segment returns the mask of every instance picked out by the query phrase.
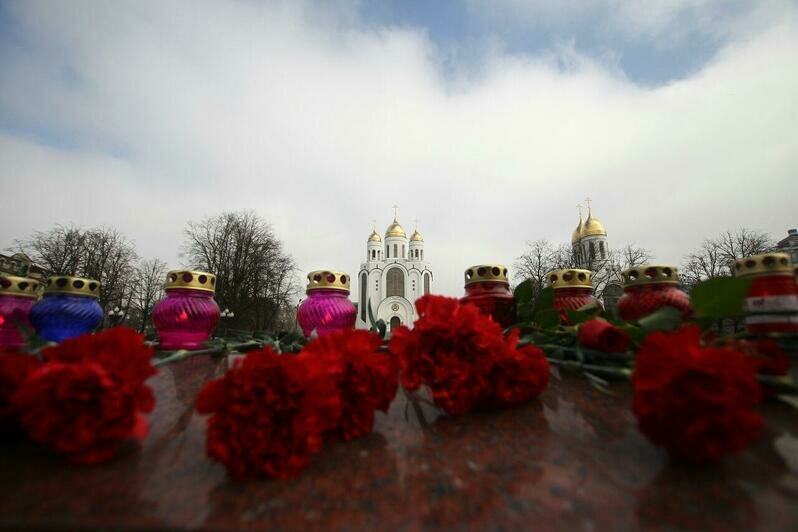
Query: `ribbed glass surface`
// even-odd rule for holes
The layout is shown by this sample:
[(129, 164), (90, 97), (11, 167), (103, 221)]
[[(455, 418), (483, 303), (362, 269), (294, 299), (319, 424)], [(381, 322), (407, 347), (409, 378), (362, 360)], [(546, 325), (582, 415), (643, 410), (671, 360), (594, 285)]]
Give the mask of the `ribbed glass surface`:
[(350, 329), (354, 328), (356, 317), (356, 310), (354, 306), (349, 300), (346, 291), (318, 289), (310, 291), (307, 298), (303, 301), (298, 310), (297, 319), (305, 335), (308, 336), (315, 330), (319, 336), (333, 331)]
[(202, 349), (220, 319), (220, 311), (211, 292), (184, 288), (168, 290), (165, 298), (158, 302), (154, 308), (152, 317), (154, 325), (159, 335), (159, 349), (169, 350), (178, 349)]
[(60, 342), (66, 339), (91, 332), (102, 322), (103, 312), (95, 297), (66, 294), (47, 294), (32, 307), (30, 314), (30, 319), (39, 337), (47, 341)]
[(36, 302), (35, 298), (13, 295), (0, 295), (0, 348), (11, 349), (15, 350), (24, 346), (25, 342), (18, 328), (18, 323), (30, 328), (30, 310)]

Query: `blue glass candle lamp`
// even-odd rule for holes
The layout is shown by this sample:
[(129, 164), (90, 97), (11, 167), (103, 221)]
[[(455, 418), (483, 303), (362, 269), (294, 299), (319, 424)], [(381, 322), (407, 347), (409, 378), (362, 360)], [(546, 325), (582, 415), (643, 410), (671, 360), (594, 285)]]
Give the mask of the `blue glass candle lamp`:
[(58, 342), (93, 331), (102, 322), (103, 312), (97, 300), (100, 292), (100, 284), (97, 280), (66, 276), (51, 276), (47, 281), (43, 297), (31, 308), (30, 319), (39, 337), (47, 341)]

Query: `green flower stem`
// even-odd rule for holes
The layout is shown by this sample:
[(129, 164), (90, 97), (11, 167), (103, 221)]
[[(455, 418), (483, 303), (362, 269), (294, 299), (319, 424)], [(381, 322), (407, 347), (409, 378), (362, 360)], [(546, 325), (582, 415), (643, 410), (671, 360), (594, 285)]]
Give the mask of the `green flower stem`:
[(183, 350), (179, 350), (164, 358), (158, 359), (153, 362), (153, 367), (158, 367), (177, 362), (196, 356), (205, 355), (220, 355), (235, 351), (243, 352), (262, 347), (262, 343), (255, 341), (250, 341), (237, 344), (229, 344), (219, 347), (193, 351)]
[(790, 377), (784, 376), (783, 377), (767, 375), (757, 375), (758, 381), (767, 388), (775, 392), (780, 395), (798, 395), (798, 386), (794, 383)]
[(584, 364), (578, 361), (570, 360), (564, 360), (547, 356), (547, 360), (552, 364), (556, 366), (571, 370), (582, 371), (588, 372), (600, 376), (613, 377), (628, 380), (632, 373), (632, 369), (628, 368), (622, 368), (607, 366), (602, 366), (590, 364)]

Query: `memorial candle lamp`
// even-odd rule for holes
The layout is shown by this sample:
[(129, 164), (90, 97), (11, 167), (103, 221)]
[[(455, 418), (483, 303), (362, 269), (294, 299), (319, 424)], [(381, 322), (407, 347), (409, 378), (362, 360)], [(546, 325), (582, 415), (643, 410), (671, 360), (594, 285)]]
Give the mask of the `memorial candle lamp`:
[(103, 311), (97, 300), (100, 293), (100, 284), (97, 280), (68, 276), (52, 276), (47, 279), (43, 297), (33, 307), (30, 312), (30, 320), (39, 336), (46, 341), (59, 342), (77, 336), (91, 332), (101, 324), (103, 317)]
[(460, 302), (474, 304), (485, 314), (489, 316), (503, 327), (507, 327), (515, 323), (515, 299), (511, 291), (507, 275), (508, 269), (502, 265), (494, 264), (472, 266), (465, 271), (465, 295)]
[(158, 348), (162, 350), (175, 350), (180, 349), (193, 350), (202, 349), (210, 337), (220, 318), (220, 310), (214, 299), (216, 276), (208, 272), (179, 270), (169, 272), (164, 286), (166, 295), (155, 305), (152, 315), (153, 323), (159, 337)]
[(553, 307), (560, 311), (561, 321), (568, 326), (571, 322), (567, 315), (567, 310), (577, 310), (591, 304), (598, 304), (598, 300), (592, 295), (593, 288), (592, 283), (592, 271), (583, 269), (564, 269), (552, 271), (546, 274), (547, 284), (554, 289)]
[(306, 290), (307, 298), (302, 301), (297, 312), (297, 319), (306, 337), (314, 331), (320, 336), (334, 331), (352, 329), (356, 319), (356, 309), (349, 299), (350, 287), (350, 277), (346, 273), (326, 270), (312, 271), (307, 276), (308, 282)]
[(22, 348), (25, 344), (25, 340), (19, 329), (20, 325), (30, 327), (30, 310), (36, 302), (38, 295), (39, 282), (33, 279), (22, 277), (6, 275), (0, 275), (0, 348), (15, 350)]
[(672, 307), (680, 311), (683, 317), (687, 317), (692, 311), (688, 295), (680, 289), (680, 283), (677, 267), (662, 265), (641, 265), (623, 271), (622, 276), (624, 280), (624, 293), (618, 302), (618, 310), (621, 317), (628, 321), (635, 321), (649, 315), (666, 306)]
[(746, 328), (752, 333), (787, 332), (798, 332), (798, 288), (796, 284), (795, 271), (786, 253), (766, 253), (737, 260), (734, 267), (736, 276), (750, 279), (750, 284), (744, 306), (744, 310), (752, 315), (745, 317)]

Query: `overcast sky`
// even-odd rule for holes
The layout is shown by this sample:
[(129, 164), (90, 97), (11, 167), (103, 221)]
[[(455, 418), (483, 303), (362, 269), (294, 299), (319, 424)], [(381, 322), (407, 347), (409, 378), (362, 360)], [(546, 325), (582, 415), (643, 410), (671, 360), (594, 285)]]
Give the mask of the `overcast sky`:
[(186, 222), (228, 210), (252, 209), (269, 221), (303, 271), (329, 267), (356, 273), (374, 218), (383, 233), (398, 203), (400, 221), (410, 233), (417, 218), (435, 274), (435, 291), (460, 296), (464, 267), (483, 262), (512, 263), (530, 239), (567, 242), (577, 222), (576, 204), (592, 196), (594, 212), (608, 229), (610, 246), (634, 243), (652, 250), (658, 262), (678, 264), (685, 253), (725, 229), (747, 226), (781, 237), (798, 222), (798, 4), (789, 1), (651, 0), (549, 0), (314, 2), (198, 1), (0, 1), (0, 247), (57, 223), (115, 226), (135, 242), (139, 254), (180, 265), (178, 252)]

